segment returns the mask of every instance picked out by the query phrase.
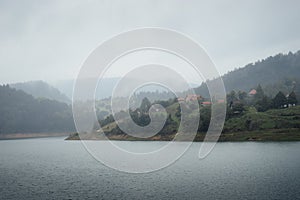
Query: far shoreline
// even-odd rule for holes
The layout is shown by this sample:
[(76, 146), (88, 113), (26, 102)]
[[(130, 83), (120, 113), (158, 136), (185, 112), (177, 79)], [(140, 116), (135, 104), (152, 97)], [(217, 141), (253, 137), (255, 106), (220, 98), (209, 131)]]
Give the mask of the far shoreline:
[[(163, 141), (172, 141), (175, 135), (176, 134), (172, 134), (163, 136), (159, 135), (147, 139), (135, 138), (125, 134), (115, 135), (110, 135), (106, 138), (102, 136), (88, 135), (81, 139), (77, 133), (63, 132), (65, 133), (24, 133), (4, 134), (0, 134), (0, 140), (13, 140), (24, 139), (47, 138), (61, 137), (67, 141), (78, 141), (82, 140), (89, 141), (103, 141), (107, 140), (118, 141)], [(218, 138), (218, 142), (295, 142), (300, 141), (300, 129), (272, 129), (274, 130), (254, 131), (240, 132), (224, 133)], [(193, 142), (203, 142), (206, 135), (205, 133), (198, 133)], [(191, 140), (182, 140), (177, 142), (186, 142)]]
[[(242, 132), (222, 133), (220, 137), (218, 138), (218, 142), (276, 142), (291, 142), (300, 141), (300, 129), (272, 129), (274, 130), (252, 131)], [(70, 141), (75, 140), (98, 141), (112, 140), (117, 141), (172, 141), (175, 135), (175, 134), (164, 136), (155, 136), (151, 138), (146, 139), (136, 138), (129, 136), (125, 134), (117, 135), (111, 135), (107, 136), (107, 138), (103, 136), (87, 135), (80, 138), (79, 137), (78, 133), (74, 133), (70, 135), (64, 140)], [(193, 142), (203, 142), (206, 135), (205, 133), (198, 133), (196, 137), (194, 138)], [(184, 139), (177, 142), (185, 142), (191, 140), (184, 140)]]
[(66, 132), (62, 133), (22, 133), (4, 134), (0, 134), (0, 140), (13, 140), (26, 139), (43, 138), (63, 137), (68, 137), (71, 133), (69, 132)]

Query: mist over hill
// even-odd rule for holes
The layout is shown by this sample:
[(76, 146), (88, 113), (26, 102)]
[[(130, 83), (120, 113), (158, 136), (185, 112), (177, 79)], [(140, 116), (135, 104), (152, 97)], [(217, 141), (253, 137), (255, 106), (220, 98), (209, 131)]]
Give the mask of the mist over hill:
[[(103, 78), (101, 82), (101, 90), (96, 90), (96, 99), (103, 99), (108, 97), (111, 96), (111, 91), (112, 91), (114, 87), (120, 79), (121, 78)], [(62, 80), (54, 82), (53, 85), (66, 95), (69, 99), (72, 99), (74, 85), (76, 81), (77, 80), (74, 79), (70, 80)], [(88, 81), (92, 81), (92, 79), (90, 80), (86, 80)]]
[(10, 84), (11, 87), (16, 89), (21, 90), (31, 95), (36, 98), (44, 98), (48, 99), (55, 100), (66, 103), (71, 103), (71, 100), (64, 94), (54, 87), (43, 81), (28, 81), (30, 82), (26, 82)]
[[(300, 95), (300, 49), (298, 52), (285, 54), (280, 53), (274, 56), (270, 56), (267, 58), (249, 64), (243, 67), (230, 71), (222, 76), (226, 91), (228, 93), (233, 90), (237, 91), (241, 90), (247, 92), (253, 88), (256, 88), (259, 83), (269, 96), (273, 96), (280, 91), (287, 93), (290, 93), (293, 89), (297, 95)], [(96, 99), (102, 99), (110, 97), (111, 93), (115, 86), (121, 78), (117, 77), (115, 78), (103, 78), (101, 84), (102, 84), (101, 88), (96, 91)], [(72, 98), (73, 86), (75, 80), (65, 80), (54, 83), (54, 86), (67, 95), (70, 100)], [(209, 95), (206, 84), (202, 83), (198, 88), (195, 84), (188, 83), (195, 88), (196, 93), (209, 98)], [(148, 88), (143, 92), (152, 92), (151, 96), (155, 95), (155, 91), (162, 92), (161, 88), (153, 86), (152, 88)], [(182, 92), (185, 93), (189, 93), (188, 91)]]
[[(281, 89), (285, 88), (289, 90), (296, 90), (295, 92), (300, 95), (299, 89), (300, 85), (300, 51), (299, 51), (295, 53), (282, 54), (282, 53), (258, 61), (254, 63), (249, 64), (244, 67), (231, 71), (226, 74), (222, 76), (224, 83), (227, 94), (228, 93), (233, 90), (237, 91), (239, 90), (244, 91), (248, 91), (252, 88), (256, 88), (259, 83), (264, 88), (273, 88), (274, 92), (268, 94), (272, 96), (275, 94)], [(209, 96), (206, 84), (203, 83), (200, 87), (196, 88), (197, 93), (205, 96)], [(274, 88), (275, 84), (277, 86)]]
[[(65, 103), (70, 103), (69, 98), (57, 89), (42, 81), (30, 81), (32, 82), (19, 83), (0, 86), (0, 134), (11, 133), (54, 132), (70, 132), (75, 130), (72, 114), (71, 106)], [(227, 73), (223, 77), (226, 89), (228, 94), (231, 90), (242, 90), (246, 92), (260, 84), (262, 85), (266, 95), (273, 96), (280, 91), (287, 94), (293, 91), (300, 97), (300, 51), (295, 53), (281, 54), (264, 59)], [(146, 97), (152, 102), (159, 100), (167, 100), (175, 97), (169, 92), (156, 91), (156, 88), (148, 88), (148, 92), (141, 89), (135, 97), (138, 101)], [(103, 87), (97, 93), (97, 98), (100, 99), (109, 96), (113, 88), (121, 78), (109, 78), (103, 80)], [(97, 114), (103, 118), (110, 114), (109, 110), (110, 108), (110, 99), (96, 102)], [(71, 96), (74, 81), (64, 81), (59, 87), (62, 91)], [(202, 84), (200, 87), (196, 88), (196, 93), (200, 94), (203, 96), (208, 96), (206, 85)], [(187, 90), (184, 94), (188, 94)]]
[[(104, 99), (107, 98), (111, 97), (112, 93), (112, 92), (114, 88), (122, 78), (120, 77), (109, 78), (107, 77), (108, 78), (103, 78), (96, 89), (96, 93), (95, 96), (96, 100)], [(163, 96), (165, 97), (166, 96), (166, 92), (170, 93), (170, 91), (163, 87), (158, 85), (153, 84), (138, 89), (138, 91), (143, 93), (143, 94), (147, 93), (147, 95), (152, 96), (148, 98), (159, 98)], [(76, 80), (63, 80), (55, 82), (54, 81), (53, 85), (66, 95), (69, 99), (72, 99), (73, 88)], [(195, 87), (199, 85), (197, 85), (193, 83), (189, 83), (190, 87)], [(87, 82), (92, 81), (95, 79), (91, 78), (86, 80)], [(168, 98), (170, 98), (174, 95), (169, 93)], [(127, 79), (128, 80), (134, 82), (137, 80), (131, 79), (133, 80)]]

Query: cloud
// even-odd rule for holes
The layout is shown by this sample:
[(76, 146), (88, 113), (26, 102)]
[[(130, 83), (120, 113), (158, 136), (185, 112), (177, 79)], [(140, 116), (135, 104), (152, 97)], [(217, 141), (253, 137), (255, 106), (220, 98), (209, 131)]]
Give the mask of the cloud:
[(177, 0), (157, 1), (133, 0), (79, 1), (40, 1), (34, 0), (13, 2), (8, 0), (0, 2), (0, 83), (41, 79), (49, 81), (75, 78), (80, 67), (91, 51), (108, 38), (123, 31), (146, 26), (155, 26), (175, 29), (192, 37), (203, 46), (214, 61), (221, 73), (275, 53), (298, 50), (300, 46), (300, 17), (298, 10), (300, 6), (300, 2), (296, 0), (280, 1), (262, 0), (244, 1), (191, 1), (185, 2)]

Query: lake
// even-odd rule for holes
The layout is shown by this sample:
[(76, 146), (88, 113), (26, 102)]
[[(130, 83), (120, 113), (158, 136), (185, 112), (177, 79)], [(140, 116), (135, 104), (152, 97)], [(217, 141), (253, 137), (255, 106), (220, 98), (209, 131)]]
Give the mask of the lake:
[[(65, 141), (61, 138), (44, 138), (40, 139), (0, 140), (0, 199), (7, 199), (286, 199), (300, 199), (300, 142), (268, 142), (264, 143), (254, 142), (218, 143), (213, 151), (203, 160), (197, 159), (200, 143), (194, 143), (184, 156), (172, 165), (159, 171), (146, 174), (129, 174), (113, 170), (96, 161), (84, 148), (80, 141)], [(160, 142), (124, 142), (124, 144), (129, 143), (131, 147), (155, 145)]]

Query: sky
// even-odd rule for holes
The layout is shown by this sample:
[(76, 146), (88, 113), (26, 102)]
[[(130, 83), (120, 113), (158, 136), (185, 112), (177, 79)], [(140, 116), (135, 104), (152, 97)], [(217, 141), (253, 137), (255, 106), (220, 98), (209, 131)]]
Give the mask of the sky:
[[(223, 1), (212, 0), (208, 1), (194, 0), (107, 0), (103, 1), (81, 0), (51, 0), (47, 1), (33, 0), (22, 1), (0, 0), (0, 84), (33, 80), (44, 80), (50, 82), (61, 80), (74, 79), (78, 74), (80, 68), (91, 52), (103, 42), (115, 35), (128, 30), (145, 27), (158, 27), (176, 30), (194, 39), (204, 48), (216, 66), (221, 75), (234, 69), (278, 53), (294, 52), (300, 50), (300, 0), (231, 0)], [(118, 67), (108, 76), (120, 76)], [(192, 82), (198, 81), (193, 76)]]

